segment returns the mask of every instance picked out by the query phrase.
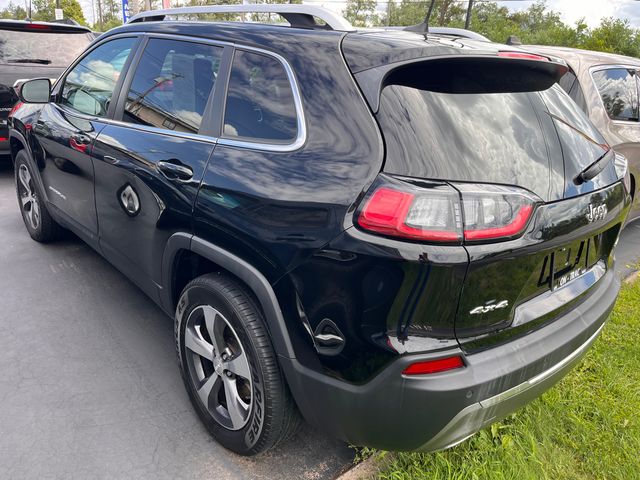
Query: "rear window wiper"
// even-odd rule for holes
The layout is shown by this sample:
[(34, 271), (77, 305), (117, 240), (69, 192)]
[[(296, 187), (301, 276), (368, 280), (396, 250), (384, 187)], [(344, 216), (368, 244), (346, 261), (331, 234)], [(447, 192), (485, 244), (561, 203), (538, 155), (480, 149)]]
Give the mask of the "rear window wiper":
[(10, 59), (6, 60), (7, 62), (12, 63), (28, 63), (39, 64), (43, 64), (47, 65), (52, 63), (52, 61), (47, 59), (37, 59), (23, 58), (20, 58), (16, 59)]
[(610, 160), (614, 158), (613, 151), (614, 150), (608, 149), (605, 153), (581, 171), (574, 179), (574, 183), (578, 185), (582, 184), (594, 178), (604, 170)]

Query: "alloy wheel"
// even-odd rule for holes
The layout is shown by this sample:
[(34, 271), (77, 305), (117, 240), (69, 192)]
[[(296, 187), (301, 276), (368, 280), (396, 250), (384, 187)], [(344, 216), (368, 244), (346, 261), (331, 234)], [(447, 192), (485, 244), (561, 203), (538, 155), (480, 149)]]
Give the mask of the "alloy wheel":
[(19, 195), (22, 209), (32, 228), (36, 231), (39, 226), (41, 217), (39, 201), (36, 193), (31, 175), (26, 165), (21, 164), (18, 171), (19, 187)]
[(230, 430), (238, 430), (244, 427), (249, 420), (252, 407), (252, 384), (250, 367), (246, 353), (235, 331), (229, 322), (219, 311), (208, 305), (196, 307), (189, 316), (186, 323), (184, 340), (185, 344), (187, 364), (191, 382), (195, 387), (198, 397), (211, 416), (221, 425)]

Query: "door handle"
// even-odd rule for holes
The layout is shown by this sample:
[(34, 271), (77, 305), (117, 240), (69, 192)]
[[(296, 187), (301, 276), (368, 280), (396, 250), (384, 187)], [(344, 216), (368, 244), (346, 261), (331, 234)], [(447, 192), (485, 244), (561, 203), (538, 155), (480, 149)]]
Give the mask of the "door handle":
[(158, 161), (157, 166), (158, 170), (167, 178), (171, 180), (178, 179), (178, 180), (187, 181), (193, 179), (193, 170), (189, 167), (183, 164), (177, 160), (171, 160), (167, 161)]

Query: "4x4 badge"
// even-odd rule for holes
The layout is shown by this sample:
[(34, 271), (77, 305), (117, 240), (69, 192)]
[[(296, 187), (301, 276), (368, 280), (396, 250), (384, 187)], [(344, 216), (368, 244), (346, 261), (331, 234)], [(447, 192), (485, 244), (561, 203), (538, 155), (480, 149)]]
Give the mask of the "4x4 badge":
[(487, 313), (498, 309), (502, 309), (508, 307), (508, 301), (506, 300), (499, 301), (501, 302), (483, 306), (479, 306), (473, 309), (469, 312), (471, 315)]
[(608, 211), (606, 204), (601, 204), (597, 205), (589, 204), (589, 211), (586, 216), (589, 223), (605, 218)]

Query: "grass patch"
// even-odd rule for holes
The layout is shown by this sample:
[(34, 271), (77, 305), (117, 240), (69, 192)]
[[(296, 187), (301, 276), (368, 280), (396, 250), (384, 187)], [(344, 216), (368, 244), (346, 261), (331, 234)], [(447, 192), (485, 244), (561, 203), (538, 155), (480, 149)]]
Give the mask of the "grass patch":
[(392, 480), (417, 479), (537, 480), (618, 479), (631, 480), (640, 479), (640, 282), (636, 281), (624, 286), (610, 319), (601, 336), (579, 365), (558, 384), (540, 398), (508, 418), (480, 432), (470, 440), (450, 450), (433, 454), (402, 453), (389, 455), (376, 453), (381, 470), (378, 478)]

